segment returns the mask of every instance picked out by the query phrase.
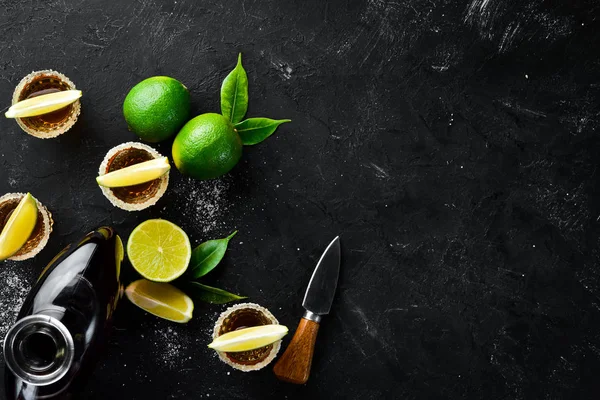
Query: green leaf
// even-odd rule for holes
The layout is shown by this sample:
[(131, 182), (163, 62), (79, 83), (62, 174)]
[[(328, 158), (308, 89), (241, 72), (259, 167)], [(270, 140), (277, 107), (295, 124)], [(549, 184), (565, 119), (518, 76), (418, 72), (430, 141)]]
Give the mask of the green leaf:
[(205, 285), (198, 282), (189, 282), (190, 287), (194, 289), (194, 293), (193, 297), (206, 302), (213, 304), (222, 304), (230, 302), (240, 300), (248, 298), (247, 297), (234, 294), (221, 289)]
[(216, 267), (222, 259), (226, 251), (229, 241), (238, 232), (235, 231), (226, 238), (207, 241), (201, 244), (193, 250), (190, 265), (191, 276), (195, 279), (204, 276)]
[(287, 122), (292, 122), (288, 119), (278, 120), (274, 120), (267, 118), (250, 118), (235, 125), (235, 128), (241, 138), (244, 145), (252, 145), (260, 143), (274, 133), (278, 126)]
[(248, 106), (248, 80), (246, 72), (242, 65), (241, 54), (240, 52), (236, 66), (223, 81), (221, 89), (221, 113), (234, 124), (240, 122), (246, 114)]

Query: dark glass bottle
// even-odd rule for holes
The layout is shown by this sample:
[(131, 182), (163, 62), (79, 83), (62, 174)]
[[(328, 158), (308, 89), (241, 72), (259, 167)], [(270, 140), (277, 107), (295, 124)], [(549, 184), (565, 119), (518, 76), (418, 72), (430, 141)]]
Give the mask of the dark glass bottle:
[(69, 246), (57, 255), (44, 270), (23, 304), (16, 322), (7, 333), (4, 344), (5, 372), (5, 388), (7, 400), (60, 399), (73, 399), (81, 388), (92, 368), (109, 332), (112, 315), (122, 292), (119, 280), (121, 262), (124, 254), (121, 240), (110, 227), (102, 227), (88, 234), (80, 241)]

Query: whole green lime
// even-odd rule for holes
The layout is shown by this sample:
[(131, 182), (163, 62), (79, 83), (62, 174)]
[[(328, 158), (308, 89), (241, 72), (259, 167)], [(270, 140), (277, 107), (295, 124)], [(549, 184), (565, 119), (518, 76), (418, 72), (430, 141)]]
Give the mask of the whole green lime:
[(181, 173), (200, 180), (216, 178), (230, 171), (238, 162), (242, 154), (242, 141), (229, 120), (221, 115), (213, 113), (207, 113), (196, 117), (189, 121), (180, 131), (174, 141), (172, 149), (172, 155), (176, 166)]
[(156, 76), (144, 80), (134, 86), (126, 96), (123, 106), (124, 116), (130, 129), (143, 140), (149, 142), (159, 142), (167, 139), (177, 132), (189, 118), (190, 112), (190, 94), (186, 87), (176, 79), (164, 76)]

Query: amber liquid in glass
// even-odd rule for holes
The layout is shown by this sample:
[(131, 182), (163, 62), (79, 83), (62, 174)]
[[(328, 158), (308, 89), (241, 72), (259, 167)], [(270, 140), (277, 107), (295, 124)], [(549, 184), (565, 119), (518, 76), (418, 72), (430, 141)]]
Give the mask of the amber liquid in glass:
[[(64, 121), (69, 115), (71, 111), (72, 105), (69, 105), (62, 108), (52, 112), (34, 117), (28, 117), (31, 118), (36, 118), (44, 123), (51, 124), (58, 124)], [(28, 99), (48, 94), (60, 92), (61, 90), (54, 88), (49, 88), (47, 89), (43, 89), (32, 93), (26, 98)]]
[[(40, 243), (44, 235), (44, 223), (43, 216), (40, 210), (38, 210), (37, 222), (28, 240), (15, 255), (16, 256), (24, 254), (30, 251)], [(2, 230), (17, 207), (21, 199), (16, 198), (1, 202), (0, 205), (0, 231)]]
[[(111, 190), (116, 197), (127, 203), (141, 203), (153, 197), (157, 192), (160, 186), (160, 178), (152, 181), (136, 185), (116, 188), (111, 188)], [(115, 171), (130, 166), (155, 159), (150, 153), (143, 149), (129, 148), (118, 152), (108, 161), (107, 173)]]
[[(269, 319), (258, 310), (250, 309), (242, 309), (236, 311), (230, 315), (220, 328), (219, 335), (245, 328), (270, 324), (272, 323)], [(272, 345), (269, 345), (253, 350), (241, 352), (232, 352), (226, 353), (227, 357), (235, 363), (246, 365), (253, 365), (258, 363), (265, 359), (269, 354), (272, 348)]]
[[(25, 86), (20, 95), (19, 101), (32, 98), (43, 95), (68, 90), (71, 88), (59, 79), (50, 75), (44, 75), (37, 78)], [(37, 127), (46, 127), (50, 128), (60, 124), (67, 120), (72, 111), (73, 106), (72, 104), (53, 112), (37, 116), (22, 118), (25, 124)]]

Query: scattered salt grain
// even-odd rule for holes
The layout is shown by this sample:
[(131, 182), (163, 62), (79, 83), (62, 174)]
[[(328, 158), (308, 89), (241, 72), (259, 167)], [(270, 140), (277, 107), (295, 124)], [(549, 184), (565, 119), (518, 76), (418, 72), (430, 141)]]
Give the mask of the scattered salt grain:
[(179, 198), (182, 199), (182, 203), (177, 205), (182, 215), (190, 220), (196, 226), (200, 226), (204, 234), (219, 227), (223, 224), (221, 216), (228, 210), (227, 195), (231, 183), (225, 178), (217, 179), (206, 181), (200, 181), (189, 178), (185, 178), (176, 185), (174, 190), (180, 194)]
[(6, 334), (9, 329), (15, 321), (17, 315), (30, 288), (28, 280), (23, 273), (24, 270), (19, 268), (17, 263), (5, 262), (0, 272), (0, 341), (3, 341)]
[(188, 337), (170, 326), (163, 328), (155, 329), (152, 338), (155, 350), (153, 353), (158, 357), (158, 362), (171, 369), (178, 367), (184, 358), (188, 349), (189, 339)]

